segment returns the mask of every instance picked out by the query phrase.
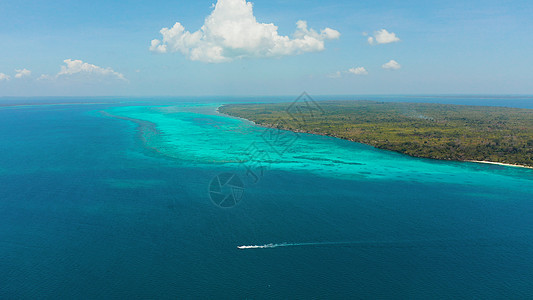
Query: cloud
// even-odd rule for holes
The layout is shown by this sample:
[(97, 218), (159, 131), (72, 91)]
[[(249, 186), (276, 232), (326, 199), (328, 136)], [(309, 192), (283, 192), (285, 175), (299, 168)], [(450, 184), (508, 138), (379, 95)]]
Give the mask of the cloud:
[(117, 72), (110, 68), (104, 68), (78, 60), (66, 59), (64, 61), (65, 65), (61, 66), (60, 71), (55, 75), (43, 74), (38, 77), (37, 80), (42, 81), (50, 81), (72, 79), (84, 79), (89, 81), (100, 80), (115, 80), (128, 81), (123, 74)]
[(339, 71), (337, 71), (337, 72), (326, 75), (329, 78), (340, 78), (342, 77), (342, 73)]
[(7, 75), (3, 73), (0, 73), (0, 81), (6, 81), (10, 80), (10, 76)]
[(363, 67), (359, 67), (355, 68), (352, 68), (348, 70), (348, 72), (357, 75), (368, 75), (368, 71)]
[(78, 60), (67, 59), (63, 61), (67, 66), (61, 66), (61, 71), (56, 75), (56, 79), (57, 78), (79, 74), (87, 75), (97, 77), (104, 77), (113, 78), (121, 80), (126, 80), (123, 74), (117, 72), (110, 68), (104, 68)]
[(38, 80), (52, 80), (56, 77), (46, 74), (42, 74), (41, 76), (36, 79)]
[(382, 66), (383, 69), (396, 70), (400, 69), (401, 67), (401, 65), (397, 62), (394, 60), (390, 60), (390, 61), (386, 63), (383, 65)]
[(218, 0), (212, 13), (206, 19), (200, 30), (192, 33), (188, 31), (178, 22), (171, 28), (161, 28), (162, 40), (156, 39), (151, 41), (150, 50), (157, 53), (180, 52), (190, 60), (214, 63), (221, 63), (243, 58), (270, 57), (277, 57), (301, 54), (307, 52), (318, 52), (325, 49), (325, 41), (339, 38), (341, 33), (328, 27), (319, 32), (308, 28), (306, 21), (298, 21), (296, 30), (292, 39), (278, 34), (278, 27), (271, 23), (258, 23), (254, 15), (252, 3), (242, 0)]
[(355, 67), (350, 69), (346, 71), (337, 71), (337, 72), (326, 75), (329, 78), (339, 78), (343, 77), (344, 74), (361, 75), (368, 75), (368, 71), (363, 67)]
[(21, 78), (30, 76), (32, 72), (31, 71), (24, 68), (25, 69), (16, 69), (15, 71), (16, 73), (15, 78), (19, 79)]
[[(399, 42), (400, 40), (396, 35), (395, 33), (390, 33), (385, 29), (381, 29), (381, 30), (374, 32), (374, 37), (368, 37), (368, 43), (372, 45), (375, 44), (386, 44), (395, 42)], [(365, 32), (364, 35), (366, 35)]]

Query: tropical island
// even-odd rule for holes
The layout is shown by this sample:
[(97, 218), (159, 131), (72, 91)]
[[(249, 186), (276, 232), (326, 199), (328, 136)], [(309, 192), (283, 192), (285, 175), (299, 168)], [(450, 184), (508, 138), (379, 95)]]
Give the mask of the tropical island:
[(258, 125), (300, 132), (330, 136), (370, 145), (380, 149), (390, 150), (416, 157), (446, 160), (488, 162), (521, 166), (533, 167), (533, 110), (516, 108), (438, 104), (361, 101), (315, 101), (311, 103), (233, 104), (224, 105), (219, 108), (220, 113), (253, 121)]

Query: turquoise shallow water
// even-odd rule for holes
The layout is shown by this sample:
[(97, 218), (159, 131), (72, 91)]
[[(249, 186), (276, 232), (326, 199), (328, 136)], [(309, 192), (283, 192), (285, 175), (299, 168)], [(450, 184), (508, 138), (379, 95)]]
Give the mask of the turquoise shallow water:
[[(474, 184), (478, 186), (496, 186), (503, 180), (513, 178), (513, 189), (529, 191), (533, 172), (519, 168), (509, 168), (497, 166), (483, 166), (473, 163), (445, 162), (427, 159), (417, 159), (388, 151), (381, 151), (365, 145), (328, 137), (288, 132), (259, 127), (248, 121), (240, 119), (227, 117), (216, 112), (217, 105), (184, 104), (177, 106), (151, 107), (123, 107), (110, 110), (111, 113), (136, 119), (145, 120), (155, 124), (159, 132), (154, 135), (149, 134), (146, 139), (146, 145), (165, 156), (196, 163), (218, 164), (237, 169), (247, 166), (238, 162), (251, 161), (251, 166), (262, 166), (266, 169), (308, 173), (345, 180), (396, 180), (412, 182), (431, 182), (465, 184)], [(281, 134), (287, 142), (279, 143)]]
[[(255, 126), (249, 122), (218, 115), (215, 110), (218, 104), (165, 104), (137, 106), (131, 104), (52, 106), (0, 109), (0, 298), (219, 298), (375, 298), (530, 298), (533, 293), (533, 184), (533, 171), (528, 169), (419, 159), (327, 137), (301, 135), (280, 156), (263, 138), (266, 129)], [(236, 174), (244, 182), (244, 196), (236, 207), (220, 209), (209, 198), (209, 183), (220, 173)], [(266, 168), (256, 177), (250, 175), (242, 162), (249, 159)], [(238, 249), (237, 246), (269, 246), (255, 249)]]

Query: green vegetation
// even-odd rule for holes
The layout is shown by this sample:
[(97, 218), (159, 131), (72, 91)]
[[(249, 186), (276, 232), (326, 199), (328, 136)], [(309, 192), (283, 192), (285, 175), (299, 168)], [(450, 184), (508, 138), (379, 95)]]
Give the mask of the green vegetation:
[(533, 110), (512, 108), (434, 104), (374, 102), (368, 101), (321, 101), (318, 106), (308, 106), (304, 102), (291, 107), (288, 103), (266, 104), (234, 104), (222, 106), (219, 111), (226, 114), (251, 120), (260, 125), (295, 131), (332, 136), (406, 154), (413, 156), (447, 160), (474, 160), (533, 166)]

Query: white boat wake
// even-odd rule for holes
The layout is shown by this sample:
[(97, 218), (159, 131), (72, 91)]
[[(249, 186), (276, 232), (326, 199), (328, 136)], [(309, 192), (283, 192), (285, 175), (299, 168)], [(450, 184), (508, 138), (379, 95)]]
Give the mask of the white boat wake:
[(290, 244), (286, 243), (276, 244), (270, 243), (272, 244), (258, 245), (250, 245), (246, 246), (246, 245), (236, 247), (239, 249), (260, 249), (271, 248), (284, 247), (295, 246), (298, 244)]
[(297, 243), (272, 243), (261, 245), (247, 245), (237, 246), (237, 248), (242, 250), (251, 249), (267, 249), (283, 247), (294, 247), (317, 246), (347, 246), (354, 245), (374, 247), (413, 247), (417, 248), (424, 247), (447, 247), (451, 246), (482, 247), (500, 246), (506, 243), (504, 239), (489, 239), (491, 240), (483, 239), (430, 239), (428, 240), (418, 240), (374, 241), (370, 240), (362, 241), (340, 242), (319, 242)]
[(327, 245), (345, 245), (363, 243), (365, 242), (316, 242), (314, 243), (284, 243), (276, 244), (272, 243), (263, 245), (245, 245), (239, 246), (236, 248), (241, 249), (265, 249), (269, 248), (288, 247), (299, 247), (306, 246)]

